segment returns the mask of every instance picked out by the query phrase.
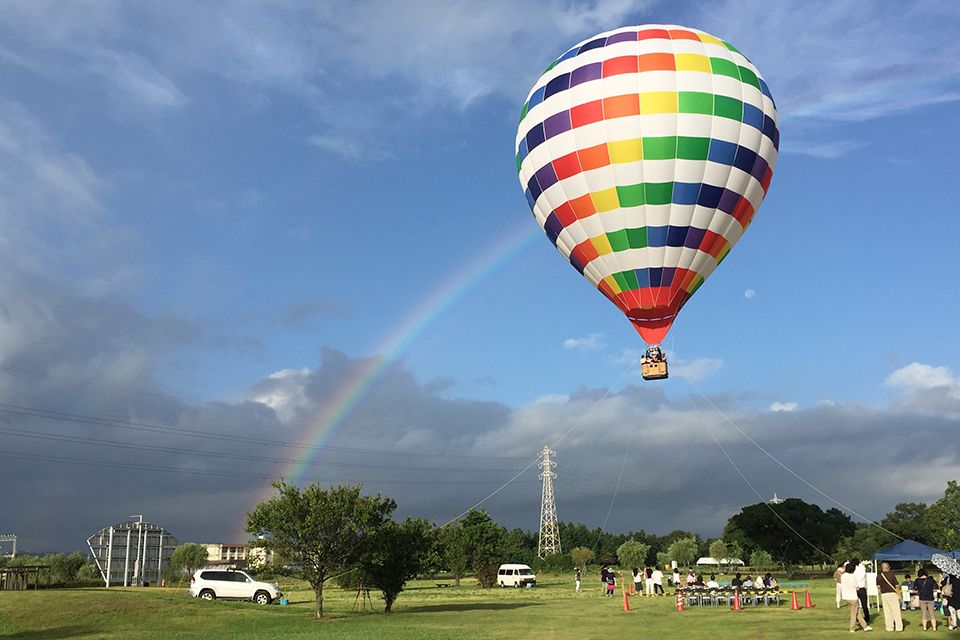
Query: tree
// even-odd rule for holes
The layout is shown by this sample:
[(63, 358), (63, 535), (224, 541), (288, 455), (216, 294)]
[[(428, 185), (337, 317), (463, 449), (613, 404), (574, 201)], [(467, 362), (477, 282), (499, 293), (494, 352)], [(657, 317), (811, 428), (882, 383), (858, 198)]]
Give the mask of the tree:
[(730, 559), (728, 546), (725, 541), (721, 538), (715, 540), (710, 543), (708, 550), (710, 557), (714, 558), (718, 563), (718, 569), (720, 568), (724, 560), (728, 560), (728, 565)]
[(579, 568), (583, 571), (585, 571), (586, 565), (594, 559), (595, 555), (593, 550), (583, 547), (575, 547), (570, 552), (570, 556), (574, 566)]
[(764, 570), (772, 568), (774, 564), (774, 560), (770, 553), (762, 549), (757, 549), (750, 555), (750, 566), (755, 569)]
[(470, 559), (466, 545), (466, 540), (462, 532), (460, 524), (440, 529), (437, 542), (439, 550), (437, 555), (442, 561), (444, 567), (450, 571), (454, 578), (455, 586), (460, 587), (460, 581), (466, 574), (470, 566)]
[(495, 523), (483, 509), (469, 511), (461, 522), (459, 528), (460, 543), (459, 548), (466, 556), (469, 568), (473, 571), (481, 587), (487, 588), (495, 585), (499, 564), (504, 560), (504, 550), (507, 539), (507, 531)]
[(663, 569), (667, 569), (671, 562), (671, 558), (668, 552), (662, 551), (657, 553), (656, 560), (656, 564), (659, 568)]
[(171, 557), (168, 567), (171, 575), (180, 578), (187, 576), (191, 576), (198, 570), (206, 566), (208, 559), (208, 554), (206, 546), (198, 543), (185, 543), (176, 547)]
[(48, 556), (47, 562), (50, 566), (50, 578), (53, 583), (67, 585), (75, 581), (80, 570), (86, 563), (84, 556), (78, 552), (67, 554), (60, 553)]
[[(879, 523), (883, 528), (902, 538), (914, 540), (923, 544), (930, 544), (932, 539), (926, 514), (928, 507), (925, 503), (898, 503), (893, 510), (887, 514)], [(894, 536), (891, 536), (891, 544), (894, 540)]]
[(838, 542), (834, 556), (836, 560), (848, 560), (852, 558), (869, 558), (876, 552), (888, 546), (896, 541), (895, 537), (868, 523), (858, 523), (851, 535), (844, 537)]
[(650, 546), (649, 544), (641, 543), (631, 538), (619, 546), (617, 550), (617, 554), (620, 566), (627, 569), (634, 567), (642, 567), (646, 565), (646, 559)]
[(667, 549), (667, 554), (680, 565), (690, 566), (696, 559), (697, 554), (699, 550), (699, 542), (696, 537), (688, 537), (675, 540)]
[(825, 560), (824, 553), (828, 557), (832, 557), (840, 539), (855, 532), (855, 526), (849, 517), (833, 507), (825, 512), (817, 505), (808, 503), (796, 498), (790, 498), (778, 504), (759, 503), (745, 507), (730, 519), (724, 531), (724, 538), (738, 541), (748, 548), (765, 550), (779, 563), (784, 566)]
[(433, 531), (431, 525), (424, 519), (408, 519), (402, 523), (390, 521), (373, 531), (359, 565), (362, 574), (371, 586), (378, 588), (382, 592), (385, 602), (385, 612), (390, 614), (393, 604), (408, 580), (415, 578), (427, 561), (433, 542)]
[(924, 521), (929, 531), (932, 543), (942, 549), (951, 550), (960, 548), (960, 486), (956, 480), (950, 480), (944, 493), (944, 497), (929, 506), (924, 515)]
[(274, 483), (279, 495), (257, 505), (247, 516), (247, 532), (258, 536), (257, 544), (286, 557), (298, 568), (298, 574), (311, 585), (315, 593), (317, 618), (323, 618), (323, 584), (332, 574), (356, 563), (359, 559), (371, 535), (388, 520), (396, 507), (396, 502), (379, 494), (373, 497), (361, 495), (362, 486), (337, 485), (326, 489), (317, 484), (308, 485), (303, 491), (282, 481)]

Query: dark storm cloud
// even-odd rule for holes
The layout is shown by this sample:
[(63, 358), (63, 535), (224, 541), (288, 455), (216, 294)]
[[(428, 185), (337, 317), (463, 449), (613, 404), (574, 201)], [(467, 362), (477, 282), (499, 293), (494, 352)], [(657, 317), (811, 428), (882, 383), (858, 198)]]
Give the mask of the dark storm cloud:
[[(168, 395), (156, 382), (156, 371), (176, 349), (204, 341), (204, 334), (181, 320), (148, 317), (121, 303), (69, 292), (48, 283), (6, 275), (0, 282), (4, 302), (0, 310), (0, 529), (19, 534), (24, 550), (81, 549), (87, 535), (136, 513), (164, 526), (183, 541), (240, 541), (246, 512), (269, 492), (269, 480), (302, 468), (301, 481), (357, 482), (398, 499), (400, 514), (422, 515), (442, 523), (480, 502), (505, 526), (535, 529), (538, 525), (540, 488), (533, 460), (545, 442), (558, 450), (556, 493), (560, 518), (599, 527), (610, 509), (609, 530), (640, 529), (662, 534), (678, 527), (716, 535), (730, 515), (759, 499), (724, 455), (725, 451), (762, 498), (796, 496), (830, 507), (833, 499), (869, 518), (882, 515), (900, 501), (930, 501), (941, 495), (947, 480), (960, 477), (958, 383), (951, 372), (914, 363), (890, 376), (887, 383), (901, 392), (893, 406), (881, 409), (834, 402), (794, 411), (743, 409), (746, 395), (670, 397), (655, 385), (631, 385), (617, 392), (585, 387), (521, 407), (453, 398), (449, 380), (419, 380), (403, 363), (351, 357), (334, 349), (325, 349), (315, 369), (279, 370), (252, 386), (243, 400), (196, 405)], [(312, 450), (325, 410), (336, 410), (344, 385), (373, 373), (375, 381), (338, 426), (330, 449)], [(489, 497), (514, 475), (518, 480)]]

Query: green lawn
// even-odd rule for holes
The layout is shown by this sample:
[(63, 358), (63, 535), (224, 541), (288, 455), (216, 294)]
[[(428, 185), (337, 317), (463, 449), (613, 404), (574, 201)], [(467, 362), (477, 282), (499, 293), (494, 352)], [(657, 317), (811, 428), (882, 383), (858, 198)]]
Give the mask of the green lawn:
[[(834, 638), (847, 635), (847, 611), (835, 609), (833, 580), (816, 581), (811, 590), (815, 608), (792, 612), (788, 601), (779, 607), (754, 607), (738, 612), (716, 607), (675, 612), (673, 597), (630, 598), (630, 612), (622, 611), (622, 597), (610, 599), (599, 596), (599, 582), (587, 593), (575, 594), (571, 578), (545, 575), (536, 589), (436, 588), (433, 582), (415, 582), (400, 597), (391, 616), (382, 614), (382, 602), (376, 593), (372, 594), (376, 612), (353, 610), (355, 593), (331, 587), (325, 593), (326, 620), (313, 620), (313, 592), (297, 584), (280, 581), (290, 600), (289, 606), (258, 606), (248, 602), (206, 602), (186, 597), (186, 589), (83, 589), (0, 592), (0, 639), (39, 638), (300, 638), (371, 638), (375, 640), (457, 638), (468, 640), (517, 638), (600, 639), (642, 637), (695, 639), (700, 638)], [(919, 612), (905, 612), (907, 631), (897, 637), (920, 637)], [(886, 635), (880, 614), (874, 620), (875, 634)], [(937, 634), (951, 634), (943, 627)]]

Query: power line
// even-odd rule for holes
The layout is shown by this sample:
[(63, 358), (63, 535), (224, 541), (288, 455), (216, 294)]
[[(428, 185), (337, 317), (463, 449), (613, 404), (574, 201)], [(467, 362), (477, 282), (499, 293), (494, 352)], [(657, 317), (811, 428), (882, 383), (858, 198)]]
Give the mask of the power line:
[[(196, 469), (134, 463), (112, 462), (96, 460), (90, 460), (12, 451), (0, 452), (0, 458), (41, 461), (101, 468), (128, 469), (138, 471), (147, 471), (244, 478), (272, 481), (279, 480), (279, 478), (253, 474), (207, 469)], [(398, 480), (392, 479), (375, 481), (388, 484), (437, 485), (437, 480)], [(342, 478), (306, 477), (305, 480), (323, 482), (370, 483), (370, 480)], [(467, 481), (445, 480), (442, 484), (469, 485), (486, 485), (495, 484), (501, 481)]]
[(295, 448), (317, 452), (322, 451), (369, 455), (383, 455), (407, 457), (432, 457), (441, 456), (447, 458), (489, 460), (526, 460), (525, 457), (511, 456), (479, 456), (442, 452), (423, 452), (401, 451), (351, 447), (337, 447), (326, 445), (319, 445), (234, 434), (218, 433), (205, 430), (120, 420), (9, 404), (0, 403), (0, 413), (53, 420), (63, 422), (69, 422), (168, 435), (174, 434), (182, 436), (225, 441), (233, 443), (239, 442), (288, 448)]
[[(289, 458), (271, 457), (223, 452), (199, 450), (166, 446), (131, 443), (87, 437), (60, 434), (40, 433), (20, 429), (0, 427), (0, 434), (10, 435), (16, 437), (82, 444), (134, 450), (180, 454), (203, 457), (250, 461), (255, 462), (294, 464), (302, 464), (307, 461)], [(459, 467), (431, 467), (376, 464), (377, 469), (420, 471), (471, 471), (494, 472), (511, 472), (516, 469), (474, 469)], [(370, 467), (369, 463), (324, 461), (323, 466), (346, 467)]]
[(789, 467), (745, 432), (737, 423), (711, 401), (698, 387), (688, 380), (688, 384), (732, 426), (747, 440), (782, 468), (813, 490), (836, 505), (871, 525), (903, 541), (905, 539), (869, 518), (865, 517), (826, 493)]

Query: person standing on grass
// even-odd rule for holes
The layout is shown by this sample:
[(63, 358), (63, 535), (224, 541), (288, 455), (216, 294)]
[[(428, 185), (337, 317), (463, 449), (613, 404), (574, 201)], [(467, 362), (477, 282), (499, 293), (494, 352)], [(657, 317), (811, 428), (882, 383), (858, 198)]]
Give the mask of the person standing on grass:
[(575, 591), (579, 594), (581, 587), (581, 581), (582, 575), (581, 568), (577, 567), (575, 575)]
[(842, 600), (841, 593), (841, 577), (845, 571), (846, 562), (841, 562), (837, 567), (833, 575), (836, 585), (836, 606), (839, 610)]
[(944, 601), (945, 611), (948, 615), (948, 629), (955, 630), (958, 626), (958, 609), (960, 609), (960, 577), (953, 575), (944, 574), (940, 584), (942, 597)]
[(607, 572), (606, 585), (606, 597), (613, 597), (615, 593), (616, 583), (616, 577), (614, 571), (610, 570)]
[(649, 566), (645, 566), (643, 572), (645, 587), (645, 596), (652, 597), (654, 594), (654, 583), (652, 575), (652, 570)]
[(934, 592), (937, 585), (936, 581), (930, 577), (925, 569), (920, 569), (914, 585), (919, 597), (921, 616), (921, 622), (923, 630), (927, 630), (929, 620), (933, 630), (937, 630), (937, 620), (934, 608)]
[(849, 632), (855, 632), (857, 624), (865, 631), (872, 631), (872, 630), (865, 618), (859, 602), (857, 580), (855, 576), (856, 567), (859, 566), (859, 562), (854, 559), (847, 564), (845, 571), (841, 577), (841, 595), (843, 600), (848, 604), (850, 616), (849, 621)]
[(679, 588), (681, 585), (681, 579), (680, 572), (679, 568), (673, 568), (672, 579), (674, 588)]
[(869, 610), (869, 605), (867, 597), (866, 576), (866, 567), (861, 563), (859, 559), (855, 558), (850, 561), (855, 567), (854, 575), (857, 581), (857, 594), (864, 613), (864, 618), (869, 625), (871, 618)]
[(885, 631), (903, 631), (903, 625), (900, 606), (900, 593), (899, 584), (888, 562), (882, 562), (881, 571), (878, 577), (878, 586), (882, 604), (885, 627)]
[(654, 593), (657, 595), (664, 595), (663, 582), (663, 573), (658, 566), (653, 569), (652, 575), (654, 587)]

